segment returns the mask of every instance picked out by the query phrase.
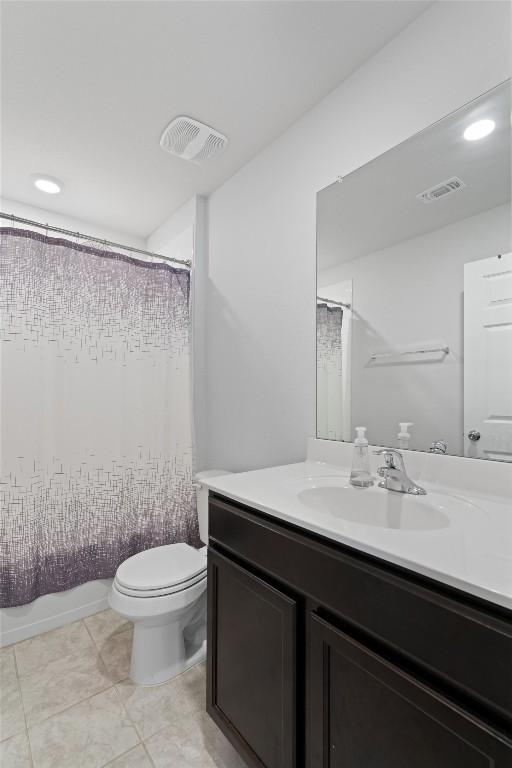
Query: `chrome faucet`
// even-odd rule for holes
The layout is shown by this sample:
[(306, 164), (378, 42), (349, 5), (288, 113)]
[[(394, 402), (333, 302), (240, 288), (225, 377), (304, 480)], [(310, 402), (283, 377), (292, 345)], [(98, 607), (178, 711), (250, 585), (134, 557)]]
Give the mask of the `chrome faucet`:
[(385, 466), (381, 467), (377, 470), (377, 474), (383, 478), (378, 484), (379, 487), (392, 491), (417, 495), (426, 495), (426, 490), (413, 482), (407, 475), (402, 454), (398, 451), (393, 449), (384, 449), (373, 452), (377, 455), (383, 455), (386, 463)]
[(430, 453), (445, 455), (447, 452), (447, 445), (446, 441), (442, 440), (435, 440), (431, 445), (429, 449)]

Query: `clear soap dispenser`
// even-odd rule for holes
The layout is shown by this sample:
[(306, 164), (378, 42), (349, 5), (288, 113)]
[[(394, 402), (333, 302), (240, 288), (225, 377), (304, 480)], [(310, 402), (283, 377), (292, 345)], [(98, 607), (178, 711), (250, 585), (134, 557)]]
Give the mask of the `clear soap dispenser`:
[(371, 474), (370, 470), (368, 446), (368, 441), (365, 436), (366, 427), (356, 427), (356, 438), (354, 442), (354, 450), (352, 466), (350, 478), (350, 484), (356, 487), (371, 487), (374, 483), (374, 479)]

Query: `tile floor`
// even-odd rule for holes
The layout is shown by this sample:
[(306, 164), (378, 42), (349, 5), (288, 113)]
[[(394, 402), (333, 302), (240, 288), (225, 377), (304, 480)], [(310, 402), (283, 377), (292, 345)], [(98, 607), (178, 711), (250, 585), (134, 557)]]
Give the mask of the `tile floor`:
[(109, 609), (83, 620), (4, 648), (0, 650), (0, 764), (2, 768), (193, 768), (246, 768), (244, 764), (205, 712), (205, 665), (198, 665), (166, 684), (154, 687), (138, 687), (128, 677), (132, 632), (131, 625)]

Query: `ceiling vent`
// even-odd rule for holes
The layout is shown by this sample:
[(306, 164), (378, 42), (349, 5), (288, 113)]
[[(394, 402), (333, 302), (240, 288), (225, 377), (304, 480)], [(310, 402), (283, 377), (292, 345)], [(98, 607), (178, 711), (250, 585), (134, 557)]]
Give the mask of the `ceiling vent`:
[(453, 177), (428, 189), (417, 195), (418, 199), (426, 203), (431, 202), (454, 192), (462, 190), (466, 185), (459, 177)]
[(160, 145), (166, 151), (183, 159), (199, 163), (213, 158), (221, 153), (225, 148), (228, 142), (226, 137), (214, 129), (187, 116), (179, 116), (168, 125), (161, 136)]

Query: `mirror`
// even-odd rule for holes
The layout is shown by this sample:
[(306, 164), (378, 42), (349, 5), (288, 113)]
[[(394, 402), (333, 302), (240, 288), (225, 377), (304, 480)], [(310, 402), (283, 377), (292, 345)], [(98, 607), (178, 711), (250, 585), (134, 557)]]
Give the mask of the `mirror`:
[(317, 199), (317, 438), (353, 441), (355, 426), (367, 426), (370, 444), (512, 462), (512, 293), (511, 170), (511, 89), (508, 81), (319, 192)]

